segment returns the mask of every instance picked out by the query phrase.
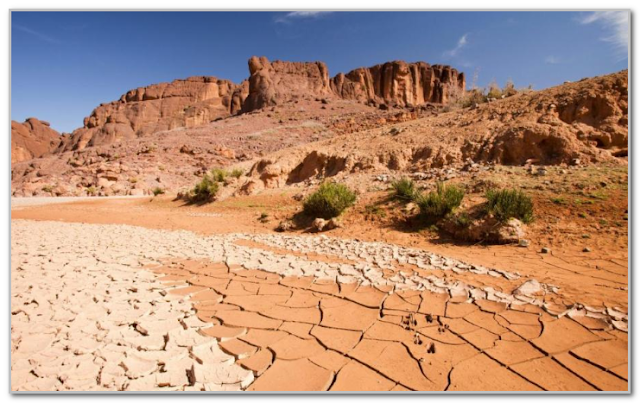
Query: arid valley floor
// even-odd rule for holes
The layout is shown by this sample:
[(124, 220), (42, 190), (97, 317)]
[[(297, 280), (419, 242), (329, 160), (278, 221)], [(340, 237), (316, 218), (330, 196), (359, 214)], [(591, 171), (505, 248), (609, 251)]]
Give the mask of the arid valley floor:
[[(584, 79), (539, 91), (494, 88), (487, 93), (466, 89), (464, 74), (448, 66), (395, 61), (330, 77), (325, 63), (282, 62), (253, 57), (248, 62), (250, 77), (239, 85), (213, 77), (195, 77), (133, 89), (118, 100), (98, 106), (79, 129), (61, 135), (39, 119), (12, 123), (11, 223), (11, 390), (21, 391), (629, 391), (629, 306), (628, 71)], [(304, 206), (326, 184), (346, 188), (353, 197), (348, 206), (332, 216), (309, 215)], [(492, 194), (513, 195), (530, 213), (498, 218), (499, 210), (489, 210)], [(447, 186), (461, 195), (455, 207), (428, 217), (430, 199)], [(410, 200), (393, 193), (402, 180), (412, 185)]]
[[(423, 233), (390, 229), (369, 220), (357, 207), (344, 219), (348, 224), (328, 235), (296, 233), (284, 235), (273, 232), (274, 222), (260, 222), (261, 213), (285, 216), (297, 208), (290, 194), (280, 192), (269, 196), (247, 197), (205, 206), (191, 206), (167, 196), (85, 200), (51, 204), (56, 198), (14, 199), (12, 209), (12, 389), (17, 390), (169, 390), (426, 391), (525, 390), (620, 391), (628, 389), (627, 278), (626, 227), (607, 229), (579, 217), (558, 220), (551, 210), (538, 220), (539, 233), (529, 247), (457, 245), (432, 239)], [(540, 254), (540, 245), (549, 245), (551, 253)]]

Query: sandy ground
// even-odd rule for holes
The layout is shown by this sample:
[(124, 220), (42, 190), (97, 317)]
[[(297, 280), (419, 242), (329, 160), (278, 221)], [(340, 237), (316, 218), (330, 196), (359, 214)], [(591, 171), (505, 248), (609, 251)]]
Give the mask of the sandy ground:
[[(146, 200), (110, 200), (48, 206), (48, 218), (38, 206), (12, 212), (12, 390), (472, 390), (628, 390), (627, 306), (570, 302), (553, 276), (536, 276), (536, 272), (480, 264), (394, 244), (321, 236), (277, 235), (241, 219), (230, 225), (223, 212), (189, 209), (160, 216), (154, 203)], [(208, 235), (178, 230), (183, 221), (201, 225), (226, 219), (226, 226), (237, 233)], [(156, 229), (106, 223), (136, 224), (132, 216)], [(92, 211), (92, 221), (83, 210)], [(77, 223), (52, 222), (60, 219)]]

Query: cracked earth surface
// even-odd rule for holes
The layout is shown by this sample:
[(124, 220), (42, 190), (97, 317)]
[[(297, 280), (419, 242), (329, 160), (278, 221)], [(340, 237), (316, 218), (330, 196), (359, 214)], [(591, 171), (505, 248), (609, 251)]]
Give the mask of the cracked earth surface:
[(627, 311), (614, 306), (593, 307), (562, 299), (557, 287), (517, 273), (465, 263), (416, 249), (326, 237), (230, 234), (204, 237), (185, 231), (163, 231), (124, 225), (102, 225), (12, 220), (11, 291), (11, 375), (12, 391), (66, 390), (353, 391), (402, 391), (559, 390), (582, 391), (628, 389)]

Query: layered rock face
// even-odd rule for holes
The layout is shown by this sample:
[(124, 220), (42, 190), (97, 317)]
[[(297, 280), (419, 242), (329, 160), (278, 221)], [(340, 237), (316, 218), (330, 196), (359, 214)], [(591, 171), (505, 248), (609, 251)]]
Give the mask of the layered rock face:
[(367, 68), (358, 68), (346, 74), (340, 73), (331, 80), (332, 91), (341, 98), (379, 104), (406, 106), (415, 106), (427, 103), (436, 103), (445, 104), (449, 102), (450, 98), (462, 95), (465, 89), (465, 79), (464, 74), (449, 66), (437, 65), (431, 66), (425, 62), (409, 63), (402, 61), (394, 61)]
[(283, 103), (299, 97), (310, 96), (331, 96), (331, 90), (327, 65), (321, 62), (293, 62), (277, 61), (271, 62), (265, 57), (258, 57), (254, 56), (249, 61), (250, 76), (249, 81), (249, 93), (244, 103), (243, 112), (248, 112), (270, 106)]
[(213, 120), (239, 112), (248, 91), (248, 83), (236, 84), (229, 81), (206, 76), (175, 80), (170, 83), (162, 83), (135, 89), (126, 93), (117, 101), (101, 105), (93, 111), (91, 115), (84, 120), (84, 127), (76, 130), (61, 146), (59, 151), (80, 150), (90, 146), (114, 143), (180, 127), (194, 127), (209, 123)]
[(39, 157), (57, 148), (61, 141), (60, 134), (55, 130), (51, 128), (49, 123), (35, 118), (28, 118), (23, 124), (15, 121), (11, 121), (11, 164)]
[(330, 80), (326, 64), (319, 62), (305, 63), (276, 61), (271, 62), (265, 57), (252, 57), (249, 61), (250, 76), (249, 81), (249, 94), (243, 106), (243, 113), (282, 103), (299, 97), (333, 97), (378, 105), (416, 106), (428, 103), (447, 104), (452, 97), (462, 96), (465, 86), (464, 74), (448, 66), (436, 65), (432, 66), (424, 62), (408, 63), (401, 61), (394, 61), (367, 68), (358, 68), (346, 74), (341, 73)]

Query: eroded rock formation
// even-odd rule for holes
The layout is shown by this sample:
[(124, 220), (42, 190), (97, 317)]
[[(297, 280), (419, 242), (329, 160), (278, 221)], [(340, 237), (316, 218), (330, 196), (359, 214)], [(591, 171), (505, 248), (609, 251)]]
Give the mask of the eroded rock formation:
[(275, 61), (271, 62), (265, 57), (252, 57), (249, 61), (250, 76), (249, 83), (249, 95), (244, 104), (243, 111), (247, 112), (282, 103), (300, 97), (334, 97), (378, 105), (415, 106), (430, 103), (447, 104), (451, 99), (462, 95), (465, 88), (465, 79), (464, 74), (448, 66), (436, 65), (432, 66), (424, 62), (408, 63), (401, 61), (394, 61), (367, 68), (358, 68), (346, 74), (341, 73), (329, 80), (327, 65), (321, 62), (304, 63)]
[(408, 63), (401, 61), (394, 61), (367, 68), (358, 68), (346, 74), (340, 73), (331, 80), (331, 87), (334, 93), (344, 99), (350, 99), (378, 104), (396, 104), (400, 106), (414, 106), (423, 104), (428, 102), (446, 104), (452, 98), (458, 97), (464, 93), (465, 85), (465, 79), (464, 74), (449, 66), (437, 65), (432, 66), (424, 62)]
[(11, 122), (11, 164), (39, 157), (57, 148), (61, 141), (60, 134), (55, 130), (51, 128), (49, 123), (45, 121), (41, 121), (35, 118), (28, 118), (25, 122), (21, 123), (14, 121)]
[(241, 109), (244, 97), (248, 91), (248, 83), (238, 85), (229, 81), (206, 76), (175, 80), (170, 83), (162, 83), (130, 90), (117, 101), (101, 105), (93, 111), (91, 115), (84, 120), (84, 127), (75, 130), (67, 141), (61, 146), (60, 151), (78, 150), (90, 146), (114, 143), (180, 127), (193, 127), (202, 125), (237, 112)]
[(243, 111), (247, 112), (282, 103), (303, 96), (331, 96), (331, 90), (327, 65), (321, 62), (295, 62), (277, 61), (271, 62), (265, 57), (258, 57), (254, 56), (249, 61), (250, 76), (249, 81), (249, 93), (244, 103)]

